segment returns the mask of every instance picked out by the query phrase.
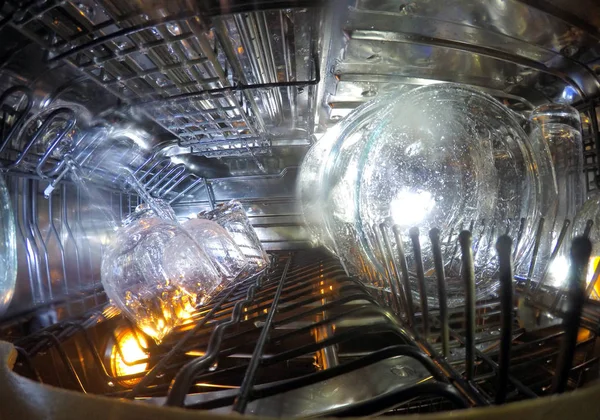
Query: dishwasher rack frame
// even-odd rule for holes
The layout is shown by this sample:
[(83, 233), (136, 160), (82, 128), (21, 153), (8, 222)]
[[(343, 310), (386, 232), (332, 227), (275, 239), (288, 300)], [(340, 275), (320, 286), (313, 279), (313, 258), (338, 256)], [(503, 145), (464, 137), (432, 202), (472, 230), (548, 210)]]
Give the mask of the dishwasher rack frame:
[[(502, 403), (575, 388), (598, 362), (596, 339), (598, 320), (591, 329), (581, 316), (586, 301), (583, 277), (591, 247), (585, 238), (574, 240), (568, 289), (563, 290), (567, 304), (555, 306), (553, 313), (563, 319), (562, 327), (542, 330), (542, 335), (519, 343), (525, 332), (515, 323), (510, 239), (504, 235), (497, 242), (501, 285), (500, 300), (476, 303), (471, 292), (464, 308), (442, 308), (429, 313), (431, 323), (428, 334), (422, 314), (427, 313), (426, 306), (414, 314), (411, 330), (404, 328), (411, 314), (393, 313), (400, 298), (394, 291), (394, 277), (382, 279), (391, 286), (386, 289), (370, 289), (357, 280), (346, 276), (338, 261), (313, 251), (274, 255), (277, 260), (268, 272), (236, 283), (222, 291), (207, 306), (198, 308), (191, 325), (174, 332), (160, 345), (144, 346), (149, 358), (131, 363), (147, 362), (150, 370), (120, 378), (112, 376), (90, 334), (93, 326), (116, 317), (115, 311), (101, 305), (86, 316), (56, 324), (33, 334), (14, 341), (19, 352), (18, 371), (38, 380), (45, 380), (32, 362), (36, 355), (55, 351), (68, 373), (70, 386), (85, 392), (87, 387), (81, 367), (66, 342), (77, 336), (93, 357), (87, 364), (103, 377), (104, 394), (128, 398), (156, 398), (164, 404), (209, 409), (230, 406), (241, 414), (255, 401), (293, 390), (364, 367), (396, 355), (413, 357), (428, 370), (435, 379), (343, 407), (328, 413), (338, 416), (372, 415), (391, 410), (398, 412), (418, 412)], [(397, 338), (388, 346), (314, 372), (276, 383), (256, 385), (257, 373), (308, 354), (321, 354), (321, 363), (326, 365), (337, 358), (336, 350), (348, 340), (364, 340), (388, 332)], [(198, 382), (209, 383), (233, 372), (243, 379), (231, 394), (186, 404), (186, 395)], [(460, 234), (461, 258), (466, 291), (474, 287), (471, 235), (466, 231)], [(218, 364), (231, 357), (257, 333), (257, 339), (249, 361), (221, 369)], [(324, 326), (330, 332), (310, 343), (286, 347), (281, 344)], [(335, 327), (356, 316), (375, 315), (378, 321), (336, 332)], [(543, 306), (535, 295), (528, 294), (522, 282), (517, 284), (516, 295)], [(317, 313), (325, 315), (290, 331), (284, 328)], [(599, 303), (587, 299), (586, 308), (598, 314)], [(437, 256), (440, 249), (433, 232), (432, 247)], [(476, 347), (489, 342), (494, 344), (491, 351)], [(577, 339), (580, 327), (588, 331), (587, 337)], [(529, 368), (511, 371), (511, 362)], [(275, 354), (264, 355), (268, 345)], [(540, 378), (539, 369), (547, 373)], [(533, 379), (526, 374), (534, 370)]]

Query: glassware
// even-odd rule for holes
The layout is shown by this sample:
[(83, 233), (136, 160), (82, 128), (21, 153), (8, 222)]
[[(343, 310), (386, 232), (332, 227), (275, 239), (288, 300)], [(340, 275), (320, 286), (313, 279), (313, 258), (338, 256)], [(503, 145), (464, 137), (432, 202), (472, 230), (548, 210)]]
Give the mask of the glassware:
[[(545, 219), (544, 229), (536, 261), (535, 269), (532, 275), (533, 279), (551, 285), (562, 282), (564, 269), (568, 264), (568, 245), (561, 246), (554, 260), (550, 261), (552, 252), (556, 246), (559, 235), (566, 219), (572, 221), (583, 204), (584, 183), (583, 172), (583, 151), (580, 114), (575, 108), (562, 104), (545, 104), (534, 109), (530, 117), (531, 137), (533, 143), (542, 143), (547, 146), (554, 166), (556, 189), (558, 193), (557, 201), (545, 200), (545, 204), (542, 208), (542, 215)], [(571, 228), (569, 227), (566, 234), (566, 238), (571, 237)]]
[(198, 217), (204, 219), (213, 220), (225, 229), (231, 236), (243, 254), (248, 260), (248, 266), (251, 273), (256, 273), (266, 268), (269, 263), (269, 257), (262, 245), (243, 208), (239, 202), (233, 200), (226, 203), (219, 205), (213, 210), (200, 213)]
[[(308, 151), (301, 165), (297, 185), (298, 199), (305, 223), (315, 244), (323, 246), (340, 257), (347, 270), (356, 275), (365, 274), (365, 263), (355, 238), (353, 225), (355, 220), (354, 207), (347, 203), (354, 203), (354, 186), (356, 182), (357, 171), (345, 168), (356, 168), (356, 153), (361, 150), (359, 142), (365, 137), (359, 134), (370, 119), (375, 118), (382, 108), (393, 101), (399, 94), (411, 90), (407, 87), (401, 87), (392, 93), (380, 96), (359, 107), (325, 133)], [(328, 197), (342, 204), (338, 206), (330, 206), (326, 205)], [(327, 222), (332, 216), (337, 222)]]
[[(322, 202), (323, 224), (322, 230), (334, 240), (336, 254), (364, 278), (367, 272), (385, 273), (379, 228), (382, 223), (396, 226), (412, 268), (413, 262), (408, 231), (411, 226), (419, 227), (421, 235), (426, 235), (432, 227), (440, 228), (447, 271), (449, 305), (462, 303), (464, 293), (459, 273), (460, 257), (454, 258), (456, 238), (461, 229), (473, 230), (477, 288), (480, 297), (494, 291), (496, 287), (493, 243), (498, 235), (508, 230), (515, 235), (523, 217), (526, 221), (521, 239), (516, 245), (515, 258), (519, 262), (533, 243), (533, 229), (540, 213), (540, 194), (552, 172), (548, 154), (531, 143), (510, 110), (491, 97), (476, 90), (456, 85), (445, 84), (428, 86), (383, 97), (352, 112), (334, 133), (337, 137), (324, 163), (316, 195)], [(428, 239), (421, 239), (430, 305), (437, 306), (437, 293)], [(415, 280), (413, 293), (418, 295)]]
[(226, 230), (217, 223), (210, 220), (194, 218), (188, 220), (181, 225), (196, 241), (211, 260), (221, 275), (229, 282), (235, 279), (247, 269), (248, 260)]
[(2, 175), (0, 178), (0, 267), (2, 268), (0, 272), (0, 315), (6, 311), (14, 295), (17, 270), (16, 228), (9, 194)]
[(103, 255), (101, 277), (107, 296), (144, 332), (159, 343), (169, 331), (185, 322), (190, 316), (196, 305), (205, 303), (221, 286), (222, 279), (209, 258), (190, 235), (175, 222), (158, 218), (145, 206), (139, 206), (135, 213), (126, 220), (125, 225), (118, 230)]

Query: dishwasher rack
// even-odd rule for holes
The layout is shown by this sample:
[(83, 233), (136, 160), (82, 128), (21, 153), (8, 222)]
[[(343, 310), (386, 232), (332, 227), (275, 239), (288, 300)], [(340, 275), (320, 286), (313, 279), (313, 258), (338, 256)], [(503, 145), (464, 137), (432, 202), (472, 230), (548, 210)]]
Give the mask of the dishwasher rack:
[(100, 3), (86, 0), (78, 2), (6, 2), (0, 10), (0, 28), (10, 28), (41, 47), (48, 55), (47, 60), (50, 65), (66, 64), (80, 75), (80, 80), (90, 80), (121, 101), (121, 108), (141, 113), (177, 138), (179, 146), (191, 148), (191, 152), (208, 156), (254, 156), (270, 152), (272, 131), (288, 119), (305, 132), (313, 125), (311, 120), (299, 122), (303, 107), (311, 102), (320, 77), (318, 58), (316, 54), (314, 34), (317, 19), (313, 9), (303, 9), (300, 1), (291, 9), (256, 11), (244, 4), (231, 5), (233, 16), (218, 16), (209, 4), (193, 6), (183, 1), (167, 3), (157, 8), (112, 1)]
[[(326, 415), (349, 416), (436, 411), (502, 403), (567, 391), (597, 378), (599, 301), (586, 298), (583, 277), (592, 247), (586, 238), (574, 239), (568, 288), (558, 292), (565, 304), (546, 306), (548, 298), (556, 299), (549, 289), (535, 295), (527, 291), (524, 282), (518, 282), (514, 297), (510, 239), (504, 235), (497, 242), (501, 288), (498, 299), (474, 302), (471, 234), (467, 230), (460, 235), (461, 258), (467, 298), (465, 307), (447, 308), (440, 300), (440, 310), (428, 310), (426, 302), (413, 313), (394, 313), (402, 286), (393, 275), (383, 280), (390, 288), (369, 288), (356, 279), (347, 276), (339, 262), (318, 250), (274, 254), (274, 264), (266, 273), (238, 282), (220, 292), (208, 305), (198, 308), (189, 321), (158, 344), (149, 341), (113, 308), (100, 305), (85, 315), (50, 326), (35, 333), (11, 339), (19, 351), (16, 372), (47, 384), (116, 397), (139, 399), (152, 404), (278, 416)], [(520, 326), (514, 314), (516, 297), (563, 320), (531, 331)], [(381, 383), (381, 364), (391, 362), (384, 371), (396, 374), (388, 389), (360, 390), (360, 383)], [(115, 370), (115, 360), (121, 358), (135, 373), (119, 374)], [(441, 255), (435, 232), (431, 235), (434, 255)], [(340, 394), (327, 394), (327, 384), (344, 389)], [(330, 397), (307, 405), (306, 401), (321, 393)], [(135, 360), (127, 359), (126, 352), (134, 342)], [(354, 375), (362, 380), (348, 381), (344, 375)], [(68, 375), (60, 374), (56, 366), (64, 366)], [(121, 341), (124, 330), (129, 342)]]

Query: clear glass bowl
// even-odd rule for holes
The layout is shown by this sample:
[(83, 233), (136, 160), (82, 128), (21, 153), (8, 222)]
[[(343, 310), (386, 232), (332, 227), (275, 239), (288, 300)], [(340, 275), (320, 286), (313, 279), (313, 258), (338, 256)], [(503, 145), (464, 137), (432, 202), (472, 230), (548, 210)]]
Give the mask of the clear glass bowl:
[(101, 272), (102, 283), (109, 298), (145, 333), (159, 342), (174, 328), (186, 322), (190, 317), (196, 305), (203, 304), (221, 288), (222, 278), (209, 258), (190, 235), (175, 222), (155, 217), (152, 211), (142, 207), (128, 219), (126, 224), (117, 231), (112, 241), (104, 251)]
[(196, 241), (205, 253), (211, 260), (219, 272), (229, 283), (242, 274), (247, 270), (248, 260), (226, 230), (218, 224), (210, 220), (197, 218), (188, 220), (181, 225)]
[(200, 213), (197, 217), (214, 221), (224, 228), (230, 235), (248, 261), (249, 274), (256, 273), (265, 269), (269, 263), (269, 256), (265, 251), (241, 204), (234, 200), (219, 205), (213, 210)]
[(8, 191), (2, 176), (0, 176), (0, 266), (2, 269), (0, 272), (0, 316), (6, 311), (14, 295), (17, 270), (16, 228), (15, 227), (14, 216)]
[[(514, 252), (515, 261), (520, 261), (533, 243), (533, 234), (540, 211), (541, 192), (551, 173), (548, 155), (532, 145), (529, 138), (508, 109), (493, 98), (476, 90), (461, 86), (443, 84), (418, 88), (401, 96), (380, 112), (364, 131), (368, 134), (368, 140), (362, 150), (358, 165), (359, 181), (356, 186), (358, 211), (357, 230), (360, 241), (369, 258), (381, 271), (382, 259), (377, 255), (373, 227), (385, 222), (397, 226), (405, 242), (405, 249), (411, 250), (408, 229), (414, 226), (420, 229), (426, 275), (433, 268), (427, 232), (435, 226), (441, 230), (442, 250), (446, 263), (449, 306), (462, 303), (464, 293), (460, 272), (459, 258), (453, 258), (456, 237), (461, 230), (472, 227), (477, 292), (480, 297), (491, 294), (497, 287), (494, 244), (499, 234), (511, 230), (515, 235), (521, 218), (526, 218), (523, 235)], [(437, 306), (435, 280), (432, 275), (427, 281), (431, 299), (430, 304)], [(409, 263), (412, 256), (408, 251)]]
[[(496, 289), (494, 243), (498, 235), (507, 231), (516, 236), (521, 217), (526, 219), (523, 234), (515, 252), (515, 260), (520, 261), (533, 244), (533, 231), (540, 214), (540, 195), (552, 174), (552, 166), (547, 152), (532, 144), (510, 110), (491, 97), (476, 90), (457, 85), (439, 84), (391, 94), (360, 107), (350, 114), (334, 131), (335, 141), (329, 139), (327, 134), (321, 139), (334, 143), (324, 148), (330, 152), (323, 161), (314, 195), (320, 202), (323, 224), (315, 229), (330, 237), (335, 251), (351, 270), (365, 278), (365, 273), (386, 273), (378, 239), (379, 224), (395, 225), (403, 242), (411, 272), (414, 268), (408, 229), (416, 226), (420, 230), (429, 300), (430, 305), (437, 306), (437, 290), (427, 232), (434, 227), (440, 228), (447, 273), (449, 305), (462, 303), (464, 292), (459, 273), (461, 255), (455, 256), (456, 239), (461, 229), (473, 230), (477, 288), (480, 298)], [(413, 293), (418, 296), (416, 284), (413, 278)]]

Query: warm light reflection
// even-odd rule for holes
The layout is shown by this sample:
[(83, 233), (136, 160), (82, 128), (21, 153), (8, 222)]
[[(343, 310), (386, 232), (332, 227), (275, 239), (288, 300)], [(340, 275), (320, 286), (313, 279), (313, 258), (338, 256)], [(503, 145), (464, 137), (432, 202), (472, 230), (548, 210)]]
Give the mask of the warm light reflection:
[(182, 290), (171, 291), (169, 299), (154, 299), (150, 302), (145, 302), (147, 308), (152, 308), (146, 311), (150, 316), (138, 319), (137, 325), (144, 333), (159, 342), (175, 327), (189, 324), (195, 311), (194, 303), (197, 299), (196, 294), (188, 294)]
[(240, 387), (236, 386), (223, 385), (204, 383), (197, 383), (194, 385), (201, 387), (206, 387), (224, 389), (237, 389)]
[[(590, 258), (587, 275), (586, 281), (586, 285), (589, 285), (593, 279), (595, 273), (600, 263), (600, 256), (595, 256)], [(596, 300), (600, 300), (600, 281), (596, 280), (590, 298)]]
[(196, 357), (201, 357), (205, 355), (206, 353), (201, 351), (195, 350), (191, 350), (185, 353), (187, 356)]
[[(112, 349), (110, 358), (112, 370), (115, 376), (120, 377), (138, 374), (147, 370), (148, 362), (139, 362), (147, 359), (148, 355), (145, 350), (147, 344), (144, 338), (139, 334), (136, 335), (132, 330), (125, 330), (117, 336), (117, 344)], [(127, 385), (135, 384), (140, 378), (136, 378), (123, 381)]]

